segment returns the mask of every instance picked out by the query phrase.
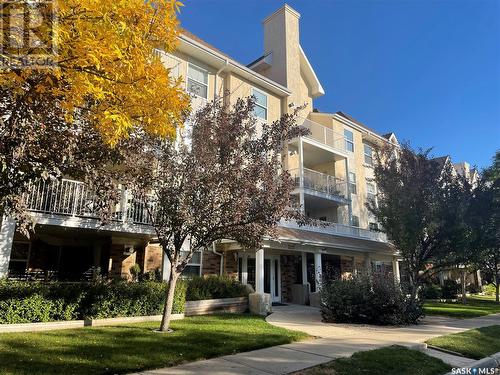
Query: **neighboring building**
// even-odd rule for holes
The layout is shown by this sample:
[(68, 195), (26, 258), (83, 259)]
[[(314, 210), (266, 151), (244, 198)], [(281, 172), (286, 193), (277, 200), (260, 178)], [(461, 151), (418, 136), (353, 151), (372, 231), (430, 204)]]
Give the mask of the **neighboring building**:
[[(376, 199), (377, 189), (373, 177), (374, 149), (387, 142), (398, 143), (394, 134), (380, 135), (342, 112), (324, 113), (312, 110), (314, 98), (324, 95), (324, 91), (299, 41), (299, 14), (286, 4), (264, 20), (264, 54), (247, 66), (240, 63), (185, 30), (181, 36), (178, 49), (173, 55), (157, 51), (174, 77), (183, 76), (187, 92), (194, 94), (193, 107), (197, 108), (209, 100), (220, 98), (230, 104), (239, 97), (256, 96), (255, 114), (259, 121), (272, 122), (288, 111), (291, 104), (308, 106), (302, 111), (300, 123), (311, 131), (310, 135), (293, 140), (285, 149), (285, 164), (296, 181), (293, 199), (309, 217), (334, 223), (327, 227), (300, 227), (291, 221), (280, 224), (277, 238), (265, 240), (263, 248), (245, 252), (235, 241), (225, 241), (212, 251), (193, 257), (186, 274), (227, 274), (253, 286), (257, 292), (270, 294), (273, 301), (306, 302), (308, 290), (317, 291), (322, 276), (334, 274), (344, 276), (363, 269), (393, 272), (399, 277), (397, 254), (383, 233), (376, 231), (378, 225), (364, 206), (368, 199)], [(34, 186), (27, 198), (27, 203), (38, 223), (35, 234), (29, 240), (14, 230), (15, 223), (4, 217), (0, 234), (0, 275), (15, 278), (75, 280), (101, 273), (106, 276), (130, 277), (129, 268), (136, 263), (145, 271), (162, 268), (162, 251), (154, 240), (154, 234), (146, 219), (143, 205), (137, 202), (122, 188), (122, 200), (116, 209), (116, 220), (103, 227), (92, 213), (92, 197), (84, 184), (69, 179), (61, 182), (45, 183)]]
[[(456, 176), (458, 175), (466, 179), (472, 187), (476, 187), (479, 182), (479, 175), (476, 169), (470, 167), (470, 164), (466, 162), (453, 163), (449, 155), (442, 156), (431, 159), (440, 164), (442, 169), (448, 167), (452, 168), (452, 174)], [(467, 268), (457, 267), (441, 271), (438, 274), (439, 284), (444, 285), (444, 280), (453, 280), (457, 282), (461, 282), (461, 278), (465, 271), (465, 280), (467, 285), (473, 284), (480, 287), (482, 284), (481, 274), (480, 269), (470, 273)]]

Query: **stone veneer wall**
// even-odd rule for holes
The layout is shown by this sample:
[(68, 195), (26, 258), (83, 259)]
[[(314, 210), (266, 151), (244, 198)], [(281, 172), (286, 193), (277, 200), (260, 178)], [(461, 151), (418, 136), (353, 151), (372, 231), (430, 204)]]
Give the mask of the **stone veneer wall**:
[(136, 263), (137, 252), (134, 252), (130, 255), (124, 255), (124, 246), (119, 244), (112, 244), (110, 254), (111, 261), (111, 265), (108, 276), (110, 277), (130, 279), (131, 275), (129, 271), (130, 267)]
[(163, 251), (160, 245), (156, 244), (150, 244), (144, 249), (143, 264), (140, 264), (143, 271), (146, 272), (154, 271), (154, 270), (162, 268), (162, 263)]
[(341, 257), (341, 277), (343, 278), (347, 278), (351, 276), (354, 270), (354, 257), (342, 256)]
[(226, 251), (224, 254), (224, 262), (223, 273), (234, 279), (238, 279), (238, 261), (237, 252), (235, 251)]
[(296, 273), (297, 271), (296, 264), (301, 259), (299, 255), (280, 255), (281, 273), (281, 296), (283, 302), (292, 302), (292, 287), (297, 281), (297, 277)]
[(211, 251), (204, 251), (202, 257), (202, 275), (219, 275), (220, 271), (220, 267), (221, 257)]

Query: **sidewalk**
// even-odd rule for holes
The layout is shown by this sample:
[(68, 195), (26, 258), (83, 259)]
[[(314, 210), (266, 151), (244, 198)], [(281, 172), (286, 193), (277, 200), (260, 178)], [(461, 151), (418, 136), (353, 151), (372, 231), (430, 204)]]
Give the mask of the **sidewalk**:
[(211, 374), (232, 375), (247, 374), (251, 375), (278, 374), (285, 374), (329, 362), (337, 358), (349, 356), (358, 351), (368, 350), (395, 344), (413, 347), (432, 337), (463, 331), (468, 329), (500, 324), (500, 314), (490, 315), (485, 317), (459, 320), (450, 318), (432, 317), (426, 318), (423, 323), (417, 326), (401, 327), (381, 327), (341, 324), (329, 324), (321, 322), (319, 310), (306, 306), (289, 305), (274, 307), (274, 313), (267, 318), (268, 322), (277, 326), (302, 331), (319, 338), (315, 339), (206, 360), (173, 367), (142, 372), (143, 375), (166, 374), (186, 375), (191, 374)]

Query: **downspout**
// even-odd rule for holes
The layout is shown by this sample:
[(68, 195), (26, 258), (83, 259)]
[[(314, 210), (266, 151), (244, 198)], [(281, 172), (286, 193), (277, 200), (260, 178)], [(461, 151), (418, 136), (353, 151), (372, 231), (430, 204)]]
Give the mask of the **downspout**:
[(219, 275), (222, 276), (223, 274), (223, 266), (224, 254), (216, 251), (216, 245), (214, 241), (212, 244), (212, 252), (215, 254), (220, 256), (220, 268)]
[[(219, 69), (215, 74), (214, 81), (214, 106), (217, 99), (217, 79), (220, 74), (226, 69), (229, 64), (229, 63), (228, 59), (225, 59), (224, 66)], [(220, 266), (219, 275), (222, 276), (223, 274), (223, 263), (224, 257), (223, 253), (220, 253), (216, 251), (216, 246), (214, 241), (212, 244), (212, 252), (220, 257)]]
[(214, 81), (214, 103), (217, 99), (217, 79), (220, 74), (228, 67), (229, 63), (228, 59), (225, 59), (224, 64), (224, 66), (218, 70), (215, 74)]

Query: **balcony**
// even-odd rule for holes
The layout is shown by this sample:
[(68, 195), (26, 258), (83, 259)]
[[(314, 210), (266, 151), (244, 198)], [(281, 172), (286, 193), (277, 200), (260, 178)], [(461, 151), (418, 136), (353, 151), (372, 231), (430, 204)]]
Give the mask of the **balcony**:
[(286, 221), (282, 220), (279, 225), (286, 228), (305, 230), (325, 234), (335, 235), (354, 238), (386, 243), (388, 242), (386, 234), (382, 232), (370, 231), (372, 230), (336, 223), (327, 223), (331, 225), (321, 226), (307, 225), (299, 226), (295, 221)]
[(318, 144), (322, 146), (326, 146), (331, 149), (338, 154), (342, 155), (343, 157), (347, 157), (347, 153), (345, 141), (343, 134), (338, 133), (331, 129), (325, 126), (308, 119), (300, 118), (299, 123), (300, 126), (309, 130), (310, 134), (304, 136), (304, 138)]
[[(98, 201), (94, 192), (83, 182), (66, 179), (50, 181), (38, 181), (30, 184), (28, 191), (23, 197), (28, 210), (39, 215), (43, 218), (51, 217), (55, 220), (39, 220), (39, 223), (56, 224), (73, 223), (69, 226), (89, 226), (89, 220), (100, 225), (98, 210)], [(132, 197), (124, 188), (119, 193), (121, 198), (119, 204), (112, 208), (110, 228), (117, 228), (121, 225), (145, 226), (149, 228), (138, 231), (153, 231), (150, 227), (151, 221), (149, 217), (147, 204), (155, 212), (154, 203), (141, 201)]]
[(289, 171), (290, 174), (294, 180), (296, 187), (319, 193), (326, 198), (335, 200), (341, 203), (348, 203), (347, 183), (341, 179), (327, 174), (315, 171), (307, 168), (303, 168), (303, 179), (301, 182), (300, 173), (300, 169), (296, 168)]

